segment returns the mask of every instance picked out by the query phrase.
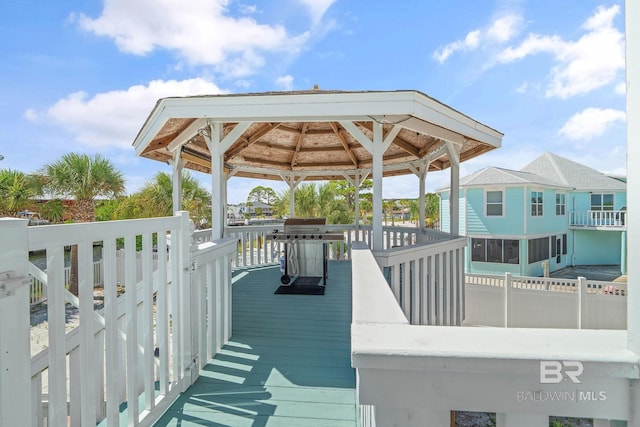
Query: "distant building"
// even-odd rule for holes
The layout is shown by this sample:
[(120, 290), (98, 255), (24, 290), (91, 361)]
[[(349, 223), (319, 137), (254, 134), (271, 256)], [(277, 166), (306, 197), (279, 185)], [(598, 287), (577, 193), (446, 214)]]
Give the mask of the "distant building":
[[(596, 170), (557, 155), (547, 152), (518, 171), (494, 167), (488, 167), (460, 179), (460, 233), (469, 237), (466, 252), (466, 272), (496, 274), (507, 272), (519, 275), (538, 276), (567, 266), (584, 265), (620, 265), (622, 272), (626, 274), (626, 182), (624, 178), (608, 176)], [(449, 231), (449, 189), (441, 189), (440, 214), (443, 231)]]
[(255, 202), (250, 203), (242, 203), (235, 205), (227, 205), (227, 220), (228, 224), (244, 223), (244, 220), (259, 217), (264, 217), (268, 218), (273, 216), (273, 210), (272, 206), (263, 203)]

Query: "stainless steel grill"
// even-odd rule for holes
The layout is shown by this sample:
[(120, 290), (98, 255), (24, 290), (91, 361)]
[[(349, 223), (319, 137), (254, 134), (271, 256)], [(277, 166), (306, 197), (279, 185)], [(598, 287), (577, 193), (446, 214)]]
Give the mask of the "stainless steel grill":
[(343, 233), (327, 233), (326, 218), (290, 218), (285, 221), (282, 232), (275, 231), (267, 235), (268, 239), (285, 242), (284, 249), (284, 257), (281, 264), (282, 275), (281, 283), (285, 285), (295, 285), (296, 281), (302, 278), (309, 279), (313, 278), (322, 279), (322, 285), (326, 285), (327, 271), (327, 244), (332, 241), (341, 241), (345, 239)]
[(344, 235), (341, 233), (327, 233), (326, 218), (290, 218), (285, 220), (283, 232), (275, 232), (267, 236), (273, 240), (293, 242), (299, 240), (337, 241), (344, 240)]

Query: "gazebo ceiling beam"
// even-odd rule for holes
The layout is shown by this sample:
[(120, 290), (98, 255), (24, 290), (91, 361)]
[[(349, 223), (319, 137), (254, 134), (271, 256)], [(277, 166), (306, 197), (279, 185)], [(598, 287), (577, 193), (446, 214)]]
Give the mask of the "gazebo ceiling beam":
[(167, 146), (167, 151), (172, 152), (181, 146), (189, 142), (194, 136), (198, 135), (200, 130), (206, 127), (207, 123), (205, 119), (196, 119), (188, 126), (177, 135)]
[(302, 146), (306, 132), (308, 128), (308, 124), (309, 123), (305, 122), (302, 124), (302, 128), (297, 138), (295, 150), (291, 158), (290, 163), (291, 168), (293, 169), (296, 164), (296, 158)]
[(231, 159), (237, 155), (250, 146), (256, 143), (263, 137), (273, 130), (279, 127), (283, 123), (267, 123), (259, 129), (253, 134), (248, 137), (240, 137), (241, 143), (226, 152), (225, 156), (225, 160)]
[(335, 123), (329, 123), (334, 133), (341, 143), (345, 151), (351, 160), (354, 166), (357, 168), (359, 163), (358, 160), (353, 152), (350, 148), (348, 143), (345, 139), (343, 135), (341, 134), (337, 124)]
[(350, 121), (339, 121), (339, 124), (346, 130), (350, 133), (352, 137), (362, 145), (369, 153), (373, 153), (373, 142), (369, 138), (354, 122)]

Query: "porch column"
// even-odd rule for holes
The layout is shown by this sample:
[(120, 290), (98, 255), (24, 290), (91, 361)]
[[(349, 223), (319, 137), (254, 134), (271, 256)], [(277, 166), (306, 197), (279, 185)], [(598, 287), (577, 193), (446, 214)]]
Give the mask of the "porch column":
[(305, 179), (308, 174), (303, 174), (297, 175), (293, 172), (289, 173), (290, 174), (278, 173), (283, 181), (288, 184), (290, 193), (289, 215), (292, 219), (295, 215), (295, 188)]
[[(640, 158), (640, 146), (637, 142), (640, 138), (640, 27), (634, 24), (636, 18), (640, 13), (640, 3), (634, 0), (626, 0), (625, 4), (626, 42), (626, 73), (627, 87), (626, 101), (627, 123), (627, 171), (628, 175), (627, 188), (632, 190), (640, 185), (640, 169), (636, 166)], [(640, 355), (640, 293), (638, 289), (640, 282), (640, 264), (632, 261), (628, 266), (628, 273), (630, 288), (627, 299), (627, 319), (628, 349)], [(638, 216), (640, 209), (640, 197), (637, 191), (627, 191), (628, 203), (627, 227), (628, 239), (628, 260), (640, 259), (640, 220)], [(634, 419), (630, 421), (629, 425), (640, 426), (640, 404), (636, 399), (634, 409)], [(636, 387), (640, 386), (636, 380)]]
[(460, 146), (447, 141), (449, 156), (451, 162), (450, 173), (450, 186), (451, 190), (450, 195), (450, 233), (454, 235), (459, 235), (459, 198), (460, 194), (459, 189)]
[(355, 219), (355, 224), (356, 240), (359, 241), (360, 239), (360, 232), (359, 234), (360, 226), (360, 208), (359, 193), (360, 187), (362, 183), (370, 173), (370, 170), (365, 170), (357, 169), (353, 178), (347, 174), (342, 174), (345, 178), (350, 184), (354, 186), (355, 190), (354, 197)]
[(418, 242), (422, 241), (423, 231), (426, 226), (426, 211), (425, 206), (426, 178), (430, 164), (430, 160), (425, 160), (422, 165), (416, 166), (410, 165), (410, 168), (414, 174), (418, 177), (419, 181), (419, 220), (418, 227), (420, 231), (418, 235)]
[(29, 297), (30, 283), (28, 272), (27, 219), (1, 218), (0, 223), (0, 276), (0, 418), (0, 427), (7, 427), (32, 424), (32, 414), (34, 410), (31, 399), (30, 319)]
[(373, 200), (372, 207), (373, 211), (372, 220), (373, 237), (372, 235), (373, 247), (373, 251), (381, 251), (384, 249), (383, 244), (383, 227), (382, 223), (383, 219), (382, 188), (383, 172), (383, 159), (384, 151), (382, 135), (382, 124), (373, 121), (372, 167), (373, 185)]
[(219, 122), (215, 122), (210, 125), (210, 137), (207, 143), (211, 154), (212, 194), (212, 241), (223, 238), (224, 223), (224, 219), (226, 215), (225, 192), (226, 180), (223, 175), (224, 173), (224, 152), (221, 145), (223, 128), (223, 124)]
[(212, 241), (223, 237), (226, 214), (226, 179), (224, 168), (224, 155), (227, 149), (251, 126), (253, 122), (241, 122), (236, 125), (224, 136), (224, 123), (220, 122), (211, 122), (209, 125), (209, 132), (204, 133), (204, 138), (211, 155), (212, 191)]
[(182, 172), (184, 165), (184, 163), (180, 157), (181, 153), (181, 149), (179, 148), (173, 152), (172, 169), (172, 198), (173, 212), (174, 214), (182, 209)]
[(368, 138), (353, 122), (347, 121), (340, 121), (340, 123), (372, 156), (373, 203), (373, 216), (372, 221), (373, 235), (372, 239), (373, 243), (372, 247), (373, 251), (379, 251), (383, 250), (382, 207), (382, 189), (383, 167), (383, 156), (386, 150), (401, 130), (400, 126), (394, 125), (385, 137), (383, 134), (383, 126), (381, 122), (375, 120), (372, 122), (373, 136), (373, 141)]

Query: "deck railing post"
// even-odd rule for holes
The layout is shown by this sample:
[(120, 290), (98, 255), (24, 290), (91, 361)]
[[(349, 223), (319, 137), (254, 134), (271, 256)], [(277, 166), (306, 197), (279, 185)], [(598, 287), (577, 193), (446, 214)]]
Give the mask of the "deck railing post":
[(512, 285), (512, 273), (505, 273), (504, 286), (504, 327), (509, 327), (509, 306), (511, 301)]
[(582, 330), (584, 323), (586, 311), (584, 306), (587, 294), (587, 281), (585, 277), (578, 277), (578, 309), (577, 328)]
[(192, 295), (196, 295), (191, 291), (191, 272), (192, 268), (191, 257), (191, 249), (192, 235), (194, 230), (187, 211), (178, 211), (175, 215), (180, 217), (180, 229), (178, 241), (180, 255), (179, 256), (181, 270), (179, 274), (180, 278), (181, 300), (182, 305), (181, 309), (182, 317), (183, 361), (184, 384), (185, 390), (196, 381), (198, 373), (197, 364), (198, 353), (197, 344), (198, 341), (194, 334), (197, 330), (193, 322), (197, 322), (195, 310), (191, 311), (197, 302), (192, 301)]
[(32, 424), (32, 410), (36, 410), (31, 401), (30, 318), (29, 292), (30, 288), (27, 233), (28, 220), (20, 219), (1, 218), (0, 223), (0, 291), (0, 427), (6, 427)]

